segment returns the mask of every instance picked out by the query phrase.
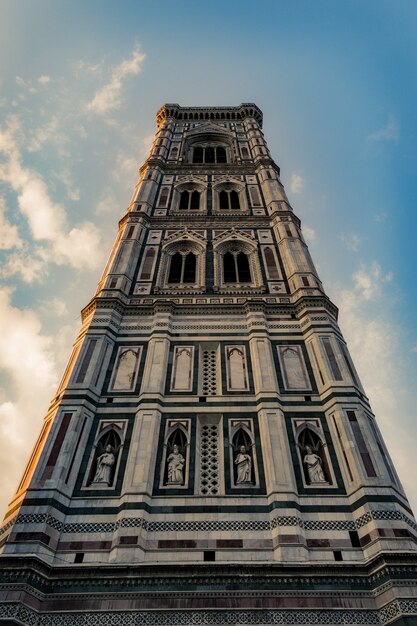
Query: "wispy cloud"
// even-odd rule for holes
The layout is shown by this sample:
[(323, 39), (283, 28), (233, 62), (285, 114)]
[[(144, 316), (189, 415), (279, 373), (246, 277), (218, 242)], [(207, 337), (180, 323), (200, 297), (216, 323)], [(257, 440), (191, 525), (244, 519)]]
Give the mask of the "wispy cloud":
[(122, 101), (121, 95), (123, 87), (123, 83), (126, 78), (131, 75), (136, 75), (142, 70), (142, 66), (145, 59), (145, 54), (141, 53), (137, 46), (133, 51), (130, 58), (124, 60), (112, 70), (110, 81), (98, 90), (91, 101), (87, 105), (87, 110), (93, 113), (103, 116), (110, 112), (120, 108)]
[(5, 214), (6, 210), (6, 207), (4, 198), (0, 197), (0, 249), (5, 250), (9, 250), (15, 248), (20, 248), (22, 245), (22, 241), (19, 236), (17, 226), (10, 223), (7, 219)]
[(358, 251), (361, 243), (361, 237), (356, 233), (353, 232), (351, 233), (342, 234), (340, 237), (345, 246), (346, 246), (347, 250), (351, 251), (356, 252)]
[(364, 300), (371, 300), (377, 298), (380, 294), (382, 284), (393, 281), (393, 273), (383, 273), (380, 264), (374, 261), (369, 268), (363, 265), (359, 269), (358, 271), (353, 274), (353, 279), (356, 292), (359, 293)]
[(316, 234), (315, 230), (307, 225), (303, 225), (303, 235), (307, 242), (311, 243), (315, 241), (316, 241)]
[(305, 182), (303, 176), (298, 172), (293, 172), (291, 176), (290, 183), (290, 189), (292, 193), (297, 194), (302, 192), (304, 188), (304, 184)]
[(383, 127), (372, 133), (367, 138), (373, 141), (398, 141), (400, 132), (400, 126), (394, 115), (390, 115), (387, 122)]
[[(52, 200), (45, 182), (38, 172), (24, 165), (19, 144), (20, 121), (16, 116), (11, 116), (0, 132), (0, 152), (3, 156), (3, 160), (0, 164), (0, 181), (7, 183), (16, 194), (17, 202), (21, 212), (26, 218), (35, 242), (47, 242), (49, 247), (44, 247), (42, 256), (44, 261), (66, 264), (76, 268), (95, 268), (100, 265), (102, 256), (100, 244), (100, 234), (95, 225), (90, 222), (84, 222), (71, 228), (68, 226), (66, 212), (63, 205)], [(22, 258), (15, 256), (9, 267), (21, 267)], [(42, 262), (38, 255), (38, 263)]]

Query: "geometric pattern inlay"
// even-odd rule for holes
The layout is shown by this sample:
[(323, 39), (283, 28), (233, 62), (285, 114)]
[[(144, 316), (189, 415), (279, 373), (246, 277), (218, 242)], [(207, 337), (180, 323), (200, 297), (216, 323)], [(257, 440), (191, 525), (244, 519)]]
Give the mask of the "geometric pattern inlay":
[(415, 530), (417, 531), (417, 524), (413, 520), (409, 518), (400, 511), (391, 511), (387, 510), (383, 511), (374, 510), (366, 513), (356, 520), (356, 528), (359, 529), (368, 523), (374, 520), (400, 520), (405, 522)]
[(261, 609), (256, 611), (242, 610), (183, 611), (115, 612), (82, 612), (38, 614), (15, 603), (4, 604), (0, 608), (0, 619), (15, 618), (22, 624), (29, 626), (135, 626), (139, 624), (143, 626), (199, 626), (246, 625), (265, 626), (270, 625), (337, 626), (342, 625), (361, 626), (369, 626), (384, 624), (401, 610), (396, 601), (394, 607), (388, 607), (381, 612), (370, 610), (357, 611), (341, 610), (269, 610)]
[(142, 528), (148, 532), (215, 531), (268, 531), (283, 526), (301, 527), (305, 530), (330, 531), (348, 531), (362, 528), (366, 524), (374, 520), (402, 520), (417, 531), (416, 523), (399, 511), (370, 511), (363, 515), (355, 521), (349, 520), (304, 520), (297, 516), (277, 516), (269, 520), (218, 520), (186, 521), (148, 521), (141, 517), (119, 519), (115, 522), (74, 522), (65, 523), (46, 513), (30, 514), (21, 514), (2, 528), (4, 533), (13, 523), (20, 524), (46, 524), (59, 532), (68, 533), (98, 533), (102, 532), (113, 533), (120, 527), (125, 528), (129, 527)]

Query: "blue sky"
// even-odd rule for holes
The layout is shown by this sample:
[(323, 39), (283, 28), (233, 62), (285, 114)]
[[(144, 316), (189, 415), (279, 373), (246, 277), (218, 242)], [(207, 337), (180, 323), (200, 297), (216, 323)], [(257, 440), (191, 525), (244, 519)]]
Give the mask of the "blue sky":
[(4, 509), (19, 479), (67, 359), (80, 322), (79, 312), (93, 293), (116, 233), (117, 223), (128, 205), (136, 180), (138, 167), (146, 157), (155, 129), (155, 112), (165, 101), (186, 105), (233, 105), (254, 100), (263, 111), (265, 135), (303, 229), (327, 293), (340, 308), (340, 322), (379, 423), (412, 504), (417, 510), (416, 455), (417, 425), (414, 392), (417, 369), (417, 318), (415, 293), (417, 166), (417, 5), (414, 1), (272, 0), (251, 1), (145, 1), (3, 0), (0, 9), (0, 314), (2, 325), (0, 336), (0, 508)]

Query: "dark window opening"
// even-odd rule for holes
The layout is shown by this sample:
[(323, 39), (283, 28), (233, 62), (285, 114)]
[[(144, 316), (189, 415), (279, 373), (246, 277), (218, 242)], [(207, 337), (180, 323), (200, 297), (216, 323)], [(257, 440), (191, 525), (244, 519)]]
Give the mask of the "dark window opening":
[(237, 279), (236, 273), (236, 269), (234, 257), (229, 251), (223, 256), (224, 266), (224, 283), (235, 283)]
[(225, 148), (220, 146), (221, 147), (217, 147), (217, 163), (226, 163), (226, 152)]
[(194, 283), (196, 275), (196, 257), (193, 253), (183, 254), (177, 252), (172, 256), (171, 261), (168, 279), (168, 283)]
[(352, 547), (361, 547), (359, 536), (357, 531), (349, 531), (349, 535)]
[(304, 286), (310, 286), (310, 284), (308, 278), (308, 277), (303, 276), (302, 278), (302, 282)]
[(203, 163), (203, 148), (204, 147), (198, 146), (194, 148), (193, 157), (193, 163)]
[(223, 274), (225, 283), (248, 283), (252, 282), (249, 264), (249, 260), (247, 256), (244, 252), (239, 252), (237, 255), (227, 251), (223, 258)]
[(240, 210), (240, 206), (239, 197), (238, 193), (234, 190), (229, 191), (223, 190), (219, 194), (219, 204), (220, 210)]
[(170, 270), (168, 280), (169, 283), (178, 283), (181, 281), (182, 259), (182, 255), (177, 252), (172, 257), (170, 266)]
[(188, 209), (189, 201), (189, 193), (188, 191), (184, 191), (181, 193), (180, 200), (179, 209), (182, 210), (186, 210)]
[(181, 193), (179, 206), (179, 210), (199, 210), (200, 204), (200, 193), (195, 190), (191, 192), (186, 190)]
[(193, 150), (193, 155), (192, 162), (195, 164), (204, 164), (227, 163), (227, 153), (225, 147), (221, 146), (195, 146)]
[(333, 552), (333, 553), (335, 561), (343, 561), (343, 559), (342, 552), (338, 550), (334, 551)]
[(237, 192), (234, 190), (233, 189), (230, 193), (230, 205), (232, 210), (239, 210), (240, 208), (239, 196)]
[(204, 551), (203, 556), (205, 562), (211, 562), (215, 561), (215, 551)]
[(205, 149), (205, 163), (209, 163), (208, 164), (216, 162), (215, 161), (215, 152), (213, 147), (210, 146)]
[(251, 282), (251, 277), (249, 263), (247, 255), (242, 252), (240, 252), (237, 257), (238, 274), (239, 282)]
[(190, 253), (185, 256), (184, 262), (183, 277), (183, 283), (195, 283), (196, 265), (196, 258), (194, 254)]
[(191, 194), (190, 209), (193, 210), (199, 210), (200, 199), (200, 195), (198, 191), (194, 190)]
[(84, 553), (77, 553), (75, 554), (74, 563), (82, 563), (84, 559)]
[(220, 206), (220, 210), (228, 210), (229, 206), (229, 197), (226, 191), (222, 190), (219, 195)]
[(241, 252), (234, 254), (227, 252), (223, 258), (224, 282), (227, 283), (233, 283), (237, 282), (242, 283), (251, 282), (251, 275), (248, 257), (245, 253)]

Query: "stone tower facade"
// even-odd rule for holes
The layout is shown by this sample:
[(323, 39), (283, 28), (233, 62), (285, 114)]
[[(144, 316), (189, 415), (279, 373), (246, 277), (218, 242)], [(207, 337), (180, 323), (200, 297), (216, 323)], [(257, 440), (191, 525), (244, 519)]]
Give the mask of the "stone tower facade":
[(183, 107), (168, 103), (157, 112), (157, 131), (150, 155), (140, 170), (140, 177), (97, 291), (82, 313), (82, 327), (59, 388), (53, 398), (40, 436), (4, 522), (0, 578), (0, 623), (40, 625), (123, 625), (260, 624), (417, 624), (417, 526), (339, 328), (336, 307), (325, 294), (292, 209), (262, 133), (262, 113), (254, 103), (231, 107)]

